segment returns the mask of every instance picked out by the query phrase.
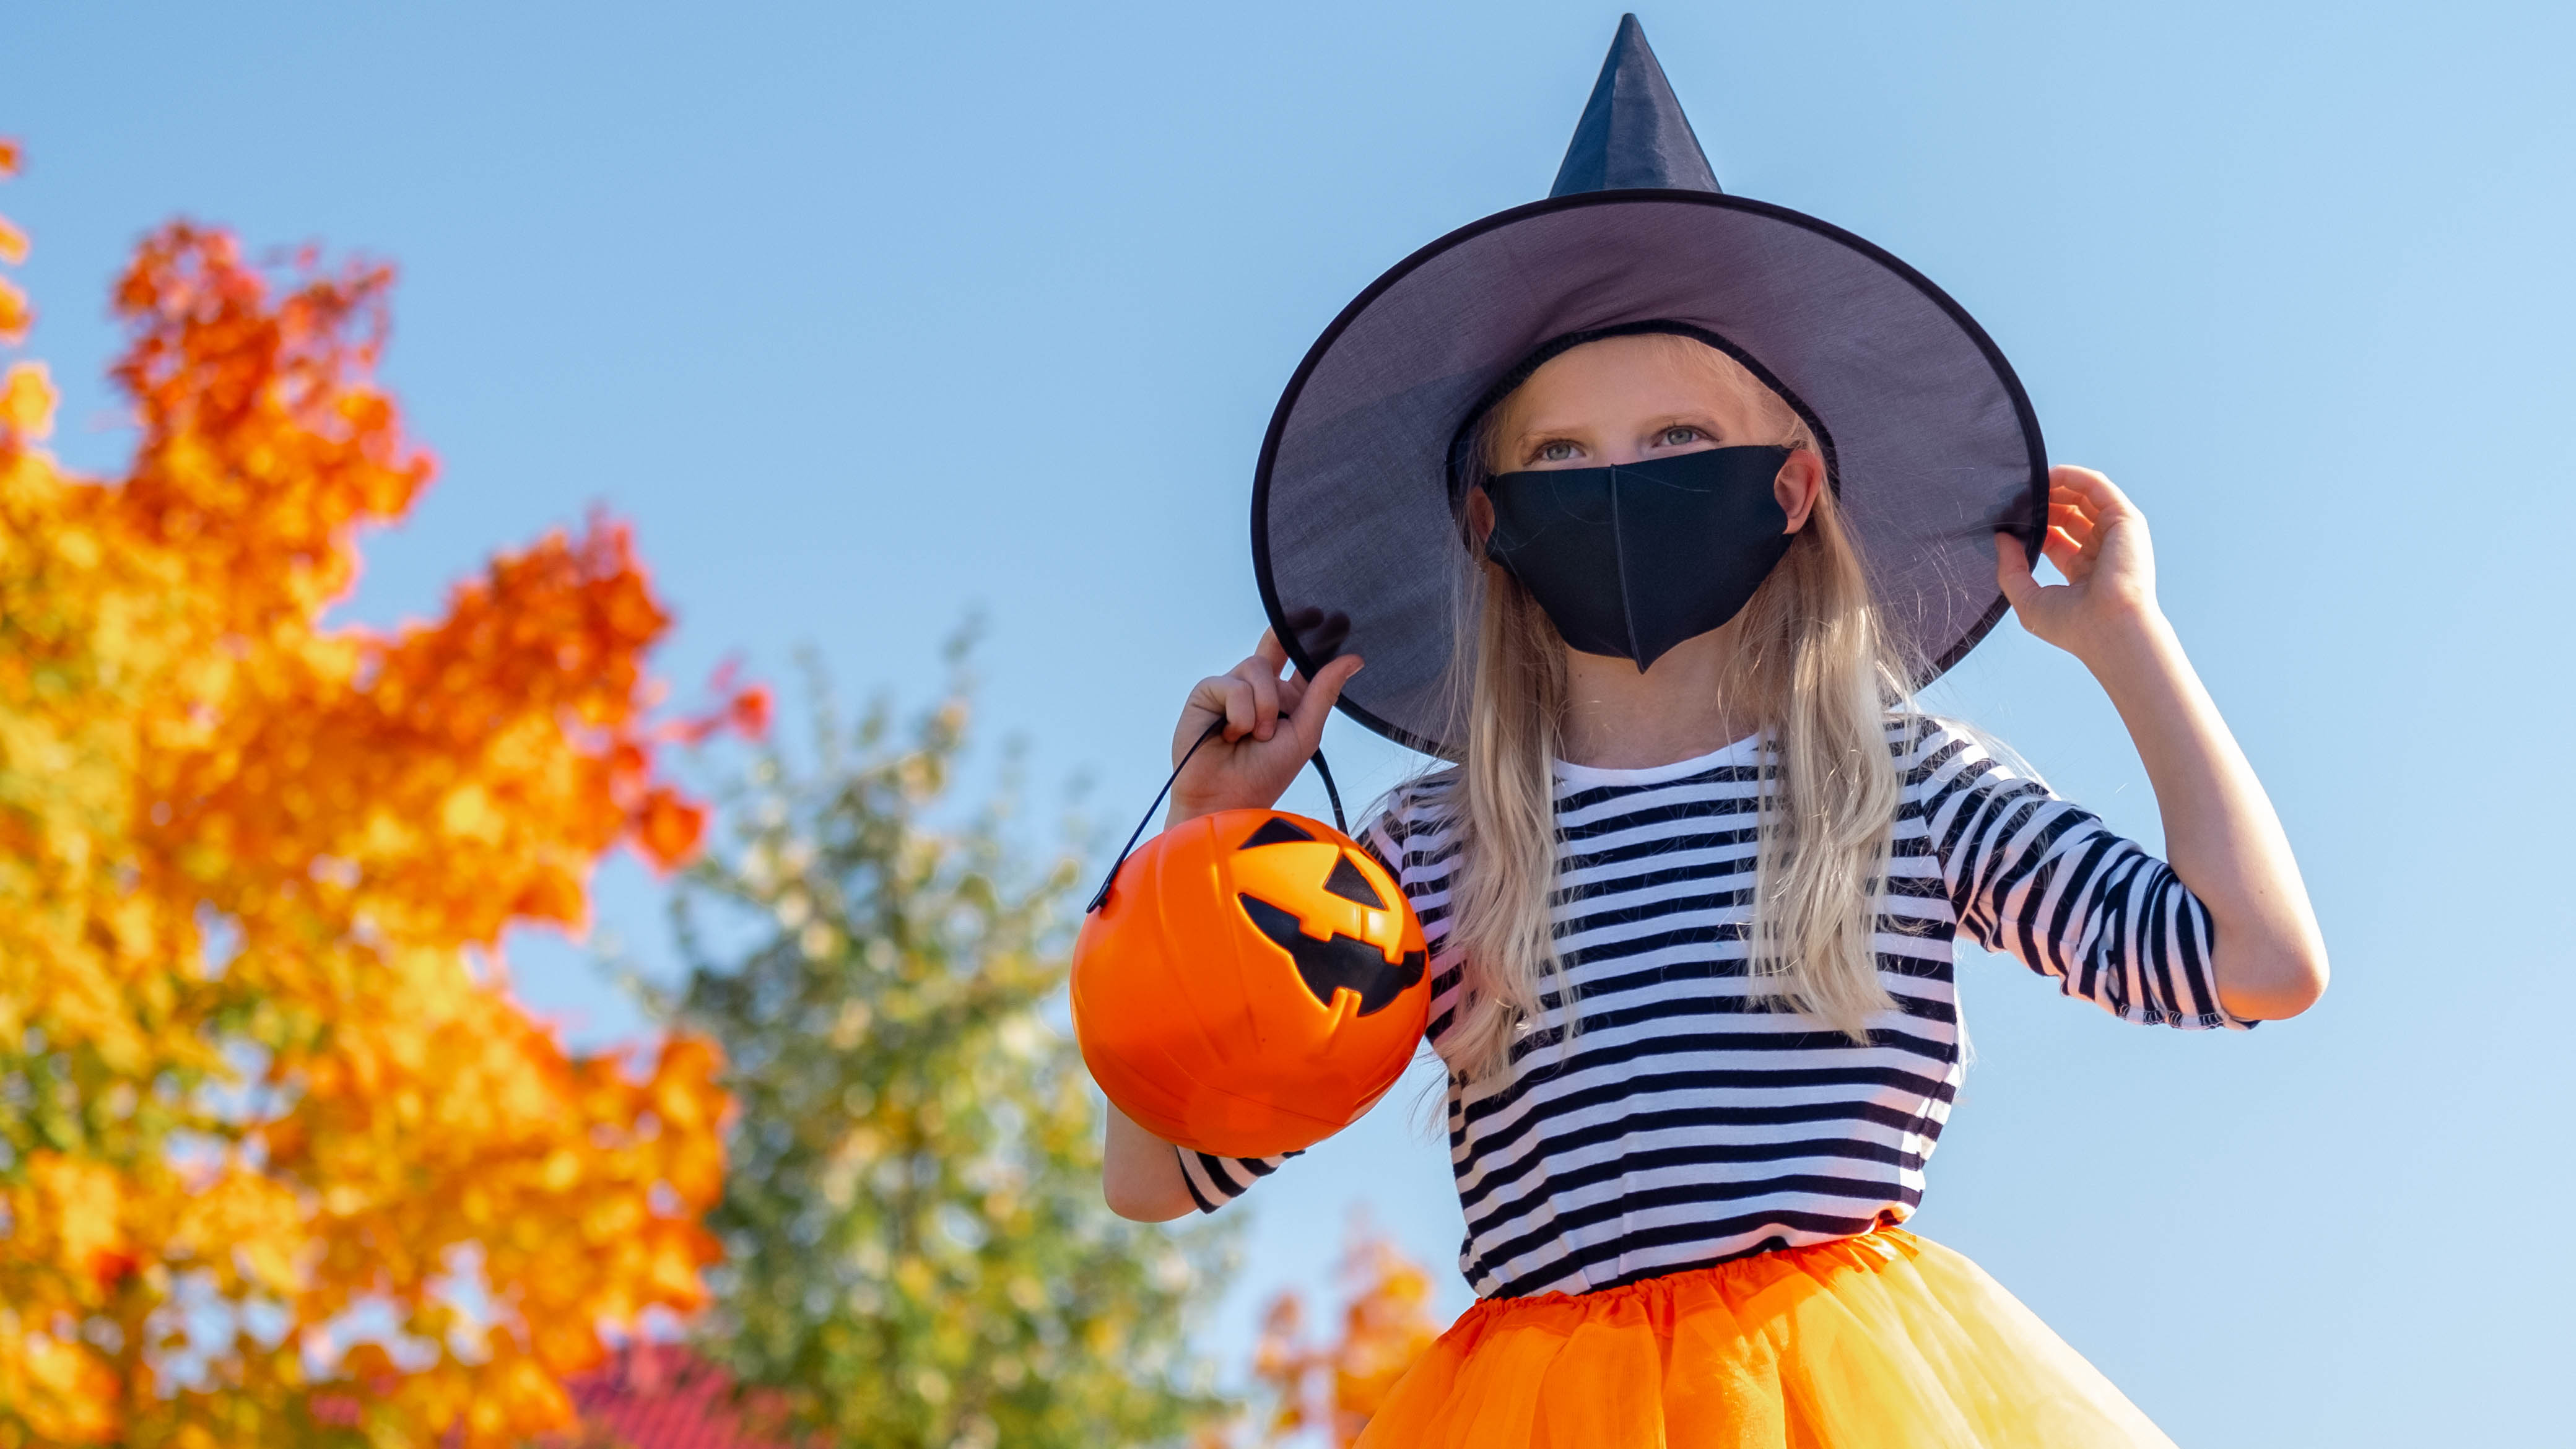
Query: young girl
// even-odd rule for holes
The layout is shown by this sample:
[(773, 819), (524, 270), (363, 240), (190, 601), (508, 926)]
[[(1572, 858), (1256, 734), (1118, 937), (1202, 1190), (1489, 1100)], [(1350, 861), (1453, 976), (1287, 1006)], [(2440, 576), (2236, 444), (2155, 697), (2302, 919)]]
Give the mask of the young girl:
[[(1274, 425), (1256, 498), (1256, 558), (1276, 624), (1249, 659), (1191, 691), (1174, 754), (1223, 724), (1174, 784), (1173, 819), (1274, 802), (1315, 747), (1332, 706), (1457, 762), (1400, 790), (1363, 837), (1415, 904), (1434, 954), (1430, 1042), (1449, 1068), (1448, 1127), (1467, 1233), (1460, 1265), (1481, 1298), (1412, 1370), (1368, 1428), (1366, 1445), (2166, 1445), (2114, 1387), (1970, 1262), (1902, 1230), (1963, 1074), (1951, 942), (1960, 930), (2131, 1022), (2234, 1028), (2303, 1011), (2326, 984), (2322, 943), (2279, 822), (2157, 607), (2146, 523), (2108, 478), (2081, 468), (2032, 469), (2026, 510), (2011, 445), (2037, 442), (2026, 404), (1982, 332), (1894, 259), (1777, 207), (1690, 199), (1671, 173), (1685, 124), (1629, 19), (1565, 168), (1584, 186), (1444, 239), (1362, 296), (1309, 359)], [(1984, 634), (1999, 594), (2031, 632), (2083, 659), (2121, 712), (2155, 787), (2171, 862), (2160, 862), (1909, 702), (1912, 687)], [(1156, 1221), (1221, 1206), (1280, 1165), (1180, 1153), (1112, 1110), (1105, 1187), (1116, 1211)], [(1745, 217), (1791, 229), (1718, 239), (1732, 264), (1666, 287), (1652, 269)], [(1504, 276), (1531, 312), (1480, 345), (1472, 335)], [(1454, 575), (1458, 614), (1422, 607), (1420, 579)], [(1363, 652), (1394, 660), (1399, 678), (1364, 698)], [(1479, 240), (1517, 230), (1503, 263), (1480, 263)], [(1987, 576), (1963, 579), (1957, 557), (1991, 542)], [(1406, 482), (1437, 478), (1431, 526)], [(2034, 540), (2067, 582), (2032, 577)]]

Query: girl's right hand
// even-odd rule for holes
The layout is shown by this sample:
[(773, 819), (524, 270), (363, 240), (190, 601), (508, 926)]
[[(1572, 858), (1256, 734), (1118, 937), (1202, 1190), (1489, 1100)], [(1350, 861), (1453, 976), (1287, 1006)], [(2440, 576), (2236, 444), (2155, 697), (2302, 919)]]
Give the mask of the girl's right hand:
[(1318, 748), (1324, 724), (1345, 682), (1363, 666), (1359, 656), (1345, 653), (1328, 662), (1312, 680), (1287, 673), (1288, 658), (1273, 631), (1265, 631), (1253, 654), (1224, 674), (1199, 680), (1186, 701), (1173, 737), (1172, 757), (1176, 767), (1212, 726), (1222, 723), (1222, 734), (1201, 747), (1174, 780), (1167, 826), (1225, 809), (1271, 807)]

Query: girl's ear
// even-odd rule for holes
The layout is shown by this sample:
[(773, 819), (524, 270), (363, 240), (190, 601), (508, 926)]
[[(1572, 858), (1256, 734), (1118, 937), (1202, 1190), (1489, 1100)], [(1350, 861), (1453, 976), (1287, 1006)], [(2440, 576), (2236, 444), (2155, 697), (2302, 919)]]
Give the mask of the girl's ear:
[(1801, 530), (1811, 515), (1817, 497), (1825, 482), (1824, 464), (1820, 454), (1810, 449), (1797, 449), (1785, 460), (1775, 478), (1775, 496), (1787, 518), (1784, 534), (1795, 534)]
[(1495, 524), (1494, 507), (1484, 488), (1480, 485), (1469, 489), (1465, 505), (1465, 514), (1472, 541), (1480, 555)]

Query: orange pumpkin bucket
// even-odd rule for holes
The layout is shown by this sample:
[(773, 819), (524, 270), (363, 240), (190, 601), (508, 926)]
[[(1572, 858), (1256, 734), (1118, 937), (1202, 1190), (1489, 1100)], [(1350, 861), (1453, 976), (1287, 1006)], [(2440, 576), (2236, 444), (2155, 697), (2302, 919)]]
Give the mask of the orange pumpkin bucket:
[(1428, 1013), (1427, 951), (1418, 919), (1394, 879), (1342, 830), (1275, 809), (1223, 811), (1184, 823), (1121, 855), (1089, 911), (1073, 953), (1071, 996), (1077, 1038), (1087, 1066), (1109, 1099), (1146, 1130), (1187, 1149), (1234, 1157), (1270, 1156), (1310, 1145), (1357, 1119), (1398, 1080), (1422, 1038)]

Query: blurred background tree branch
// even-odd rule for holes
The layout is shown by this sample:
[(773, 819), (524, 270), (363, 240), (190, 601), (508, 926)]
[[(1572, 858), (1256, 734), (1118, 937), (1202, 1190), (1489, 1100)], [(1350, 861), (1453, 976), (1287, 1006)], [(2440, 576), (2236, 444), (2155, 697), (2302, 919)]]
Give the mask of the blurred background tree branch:
[(717, 1042), (740, 1114), (730, 1135), (726, 1192), (708, 1220), (726, 1251), (698, 1338), (744, 1385), (771, 1391), (804, 1442), (851, 1446), (1076, 1445), (1171, 1442), (1224, 1416), (1213, 1367), (1190, 1353), (1190, 1332), (1230, 1266), (1230, 1233), (1215, 1223), (1152, 1228), (1118, 1220), (1101, 1201), (1098, 1099), (1065, 1027), (1062, 993), (1083, 884), (1078, 842), (1048, 852), (1018, 840), (1021, 794), (1012, 770), (979, 802), (955, 798), (974, 719), (967, 631), (952, 641), (947, 697), (908, 722), (881, 701), (844, 728), (816, 671), (804, 760), (767, 745), (720, 794), (721, 842), (687, 871), (674, 914), (689, 976), (664, 1007), (676, 1029)]
[(1253, 1363), (1254, 1379), (1271, 1401), (1263, 1443), (1277, 1444), (1297, 1435), (1325, 1439), (1342, 1449), (1354, 1444), (1408, 1368), (1438, 1337), (1442, 1327), (1433, 1313), (1433, 1287), (1429, 1274), (1361, 1216), (1353, 1218), (1339, 1275), (1345, 1296), (1337, 1337), (1308, 1342), (1305, 1298), (1293, 1289), (1273, 1297), (1265, 1313), (1262, 1336)]

